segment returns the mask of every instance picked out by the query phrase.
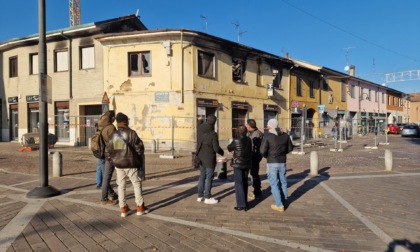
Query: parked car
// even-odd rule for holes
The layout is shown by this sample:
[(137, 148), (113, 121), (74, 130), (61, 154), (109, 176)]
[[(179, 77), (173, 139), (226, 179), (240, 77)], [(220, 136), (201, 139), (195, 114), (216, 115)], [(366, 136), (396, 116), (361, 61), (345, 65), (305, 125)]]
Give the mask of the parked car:
[(388, 124), (388, 134), (399, 134), (401, 133), (401, 129), (399, 128), (397, 124)]
[(397, 123), (397, 125), (400, 129), (401, 131), (406, 124), (407, 126), (407, 123)]
[(414, 124), (408, 124), (404, 126), (402, 131), (401, 132), (401, 136), (404, 137), (410, 137), (408, 136), (416, 137), (420, 137), (420, 127), (418, 125)]

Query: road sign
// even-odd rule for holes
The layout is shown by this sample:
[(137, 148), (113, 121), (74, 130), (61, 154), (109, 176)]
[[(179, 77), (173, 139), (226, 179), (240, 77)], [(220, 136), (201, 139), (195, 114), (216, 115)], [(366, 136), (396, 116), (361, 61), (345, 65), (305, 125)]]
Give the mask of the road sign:
[(300, 106), (300, 102), (298, 101), (294, 101), (293, 100), (292, 105), (294, 108), (298, 108)]
[(102, 104), (109, 104), (110, 102), (107, 94), (105, 90), (102, 100)]

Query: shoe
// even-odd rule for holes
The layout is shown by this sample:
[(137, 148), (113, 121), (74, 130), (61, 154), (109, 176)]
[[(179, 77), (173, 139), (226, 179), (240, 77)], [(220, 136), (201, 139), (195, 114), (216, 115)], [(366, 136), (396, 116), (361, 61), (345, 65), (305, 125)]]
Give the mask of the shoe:
[(122, 207), (121, 210), (121, 217), (126, 217), (129, 211), (131, 211), (131, 210), (128, 206), (127, 204), (126, 206)]
[(101, 189), (101, 185), (97, 185), (96, 187), (99, 191)]
[(141, 206), (137, 206), (137, 215), (143, 215), (149, 213), (149, 209), (148, 208), (144, 206), (144, 202)]
[(234, 207), (235, 210), (240, 211), (247, 211), (250, 209), (247, 207)]
[(218, 200), (214, 198), (208, 198), (207, 200), (207, 197), (204, 201), (205, 204), (217, 204), (218, 202)]
[(255, 194), (253, 192), (249, 192), (248, 197), (250, 199), (255, 199)]
[(101, 200), (100, 204), (103, 205), (115, 205), (117, 204), (117, 200), (111, 200), (107, 199), (105, 200)]
[(201, 202), (205, 199), (202, 197), (198, 197), (197, 200), (197, 202)]
[(271, 209), (276, 211), (283, 212), (284, 212), (284, 206), (278, 207), (280, 206), (275, 205), (271, 205)]
[(115, 194), (107, 197), (109, 198), (107, 199), (112, 200), (118, 200), (118, 196), (119, 195)]

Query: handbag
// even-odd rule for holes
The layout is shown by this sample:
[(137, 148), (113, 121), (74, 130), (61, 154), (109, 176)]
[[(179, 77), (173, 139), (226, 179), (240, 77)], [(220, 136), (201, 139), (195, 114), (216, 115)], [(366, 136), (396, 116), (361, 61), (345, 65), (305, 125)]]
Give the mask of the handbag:
[(201, 162), (199, 158), (198, 159), (198, 154), (196, 153), (194, 153), (193, 160), (193, 167), (196, 169), (198, 169), (200, 165), (200, 161)]

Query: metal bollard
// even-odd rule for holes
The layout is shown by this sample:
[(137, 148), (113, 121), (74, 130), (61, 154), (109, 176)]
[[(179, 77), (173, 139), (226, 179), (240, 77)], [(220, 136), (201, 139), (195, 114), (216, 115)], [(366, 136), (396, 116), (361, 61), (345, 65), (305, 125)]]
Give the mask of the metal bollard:
[(219, 179), (227, 179), (227, 158), (223, 156), (219, 157), (217, 157), (217, 164), (216, 166), (218, 170), (217, 171), (218, 180)]
[(318, 152), (316, 151), (311, 151), (310, 156), (310, 175), (315, 176), (319, 175), (318, 174), (318, 168), (319, 170), (318, 161)]
[(152, 140), (151, 143), (151, 151), (152, 153), (156, 153), (156, 140)]
[(393, 162), (392, 153), (389, 149), (386, 149), (385, 152), (384, 156), (385, 164), (385, 170), (388, 171), (392, 171)]
[(62, 175), (62, 154), (59, 152), (54, 152), (53, 157), (53, 177), (61, 177)]

